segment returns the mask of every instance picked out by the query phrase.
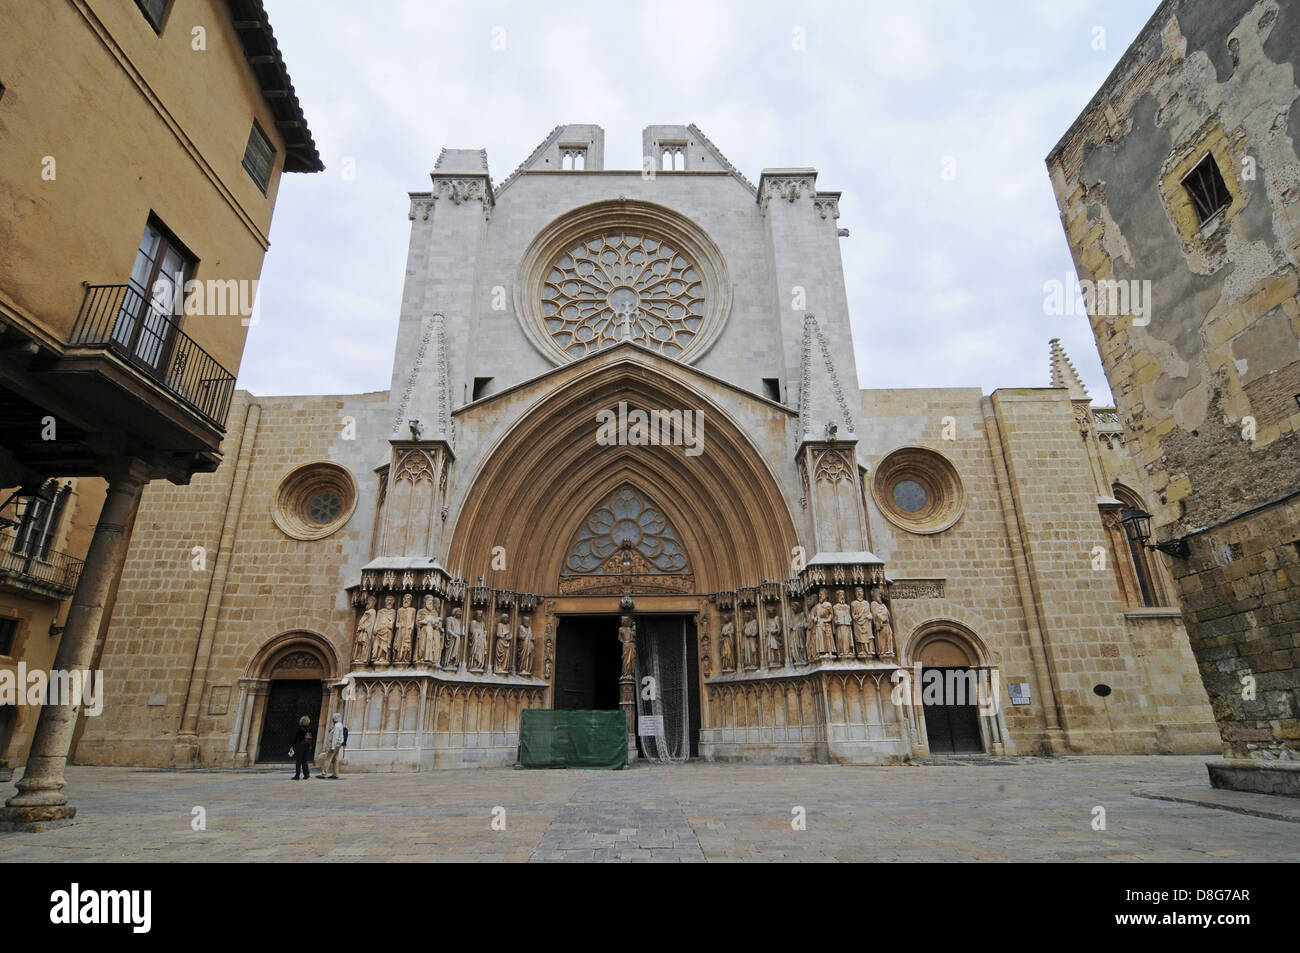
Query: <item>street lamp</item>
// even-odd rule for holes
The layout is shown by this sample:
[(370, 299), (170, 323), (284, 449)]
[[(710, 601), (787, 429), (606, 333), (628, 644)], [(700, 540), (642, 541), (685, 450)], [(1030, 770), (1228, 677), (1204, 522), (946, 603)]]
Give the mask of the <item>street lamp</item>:
[(1124, 512), (1119, 522), (1124, 528), (1126, 535), (1130, 541), (1146, 548), (1160, 551), (1176, 558), (1184, 559), (1190, 557), (1190, 548), (1186, 540), (1181, 538), (1164, 542), (1149, 543), (1151, 532), (1151, 514), (1135, 507), (1129, 507)]

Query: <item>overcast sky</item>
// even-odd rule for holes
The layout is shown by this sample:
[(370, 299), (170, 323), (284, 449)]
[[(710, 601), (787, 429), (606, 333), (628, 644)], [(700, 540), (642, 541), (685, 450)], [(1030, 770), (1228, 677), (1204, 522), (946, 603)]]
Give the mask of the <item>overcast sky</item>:
[[(980, 2), (721, 3), (710, 0), (580, 3), (455, 3), (410, 0), (265, 0), (268, 14), (327, 171), (282, 178), (261, 285), (260, 321), (250, 332), (238, 384), (256, 394), (351, 393), (388, 389), (409, 237), (407, 192), (428, 190), (430, 171), (441, 148), (486, 148), (493, 180), (499, 184), (558, 123), (595, 123), (606, 131), (606, 168), (640, 168), (640, 130), (649, 123), (695, 123), (752, 182), (764, 167), (813, 166), (820, 189), (842, 191), (840, 226), (852, 232), (841, 241), (861, 387), (976, 386), (985, 389), (1048, 384), (1048, 339), (1061, 337), (1097, 404), (1111, 400), (1086, 317), (1045, 315), (1043, 283), (1074, 274), (1044, 160), (1155, 9), (1155, 0), (988, 0)], [(355, 179), (344, 178), (345, 157), (355, 163)], [(956, 177), (942, 175), (949, 156)]]

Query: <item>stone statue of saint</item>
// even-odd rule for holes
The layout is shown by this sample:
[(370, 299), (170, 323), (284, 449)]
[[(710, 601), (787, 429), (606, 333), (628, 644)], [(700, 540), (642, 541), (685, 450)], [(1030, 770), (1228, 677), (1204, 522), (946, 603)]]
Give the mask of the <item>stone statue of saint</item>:
[(878, 653), (881, 657), (894, 657), (893, 633), (889, 608), (885, 605), (883, 591), (879, 588), (874, 588), (872, 592), (871, 612), (875, 623), (876, 635), (876, 645)]
[(621, 619), (619, 631), (619, 639), (622, 644), (622, 663), (621, 678), (631, 679), (635, 677), (636, 646), (635, 641), (635, 624), (631, 616), (624, 615)]
[(862, 658), (868, 658), (874, 655), (875, 649), (871, 621), (871, 607), (869, 602), (865, 600), (863, 590), (860, 586), (854, 589), (856, 599), (850, 604), (854, 642), (854, 650), (857, 657)]
[(410, 664), (412, 659), (413, 639), (415, 624), (416, 611), (413, 605), (413, 596), (409, 593), (405, 593), (402, 599), (402, 607), (396, 612), (396, 633), (393, 652), (395, 664)]
[(759, 667), (759, 624), (752, 609), (747, 608), (744, 612), (743, 636), (744, 666), (749, 671)]
[(784, 659), (782, 641), (782, 625), (779, 613), (779, 603), (768, 603), (766, 610), (767, 616), (765, 629), (768, 664), (770, 668), (781, 668), (784, 664)]
[(512, 639), (509, 622), (509, 613), (501, 612), (496, 628), (494, 660), (493, 668), (497, 673), (508, 674), (512, 656)]
[(723, 672), (729, 672), (735, 670), (734, 644), (735, 626), (732, 615), (725, 613), (720, 629), (719, 639), (720, 667)]
[(801, 600), (794, 602), (793, 609), (793, 614), (790, 624), (790, 635), (789, 642), (791, 659), (795, 665), (803, 665), (808, 663), (809, 657), (807, 638), (807, 622)]
[(468, 631), (468, 670), (476, 672), (482, 672), (486, 666), (488, 650), (486, 628), (483, 618), (483, 609), (475, 610), (473, 619), (469, 622)]
[(396, 621), (395, 598), (391, 595), (386, 595), (384, 602), (384, 607), (377, 612), (372, 645), (372, 662), (377, 665), (389, 665), (394, 626)]
[(517, 639), (519, 655), (518, 668), (518, 673), (530, 677), (533, 673), (535, 645), (535, 639), (531, 626), (531, 617), (527, 615), (522, 615), (517, 628)]
[(445, 626), (445, 642), (442, 654), (441, 664), (444, 669), (456, 669), (459, 665), (461, 645), (461, 640), (463, 632), (461, 616), (462, 609), (458, 606), (452, 609), (451, 615), (447, 618)]
[(820, 658), (834, 656), (834, 644), (832, 632), (832, 620), (835, 614), (826, 589), (822, 588), (819, 592), (819, 602), (814, 606), (812, 617), (814, 632), (815, 657)]
[(837, 590), (835, 603), (833, 609), (835, 623), (836, 645), (836, 653), (841, 660), (853, 658), (853, 640), (851, 608), (846, 601), (846, 593), (842, 590)]
[(442, 632), (441, 607), (433, 595), (425, 594), (423, 601), (423, 606), (416, 614), (417, 642), (415, 661), (425, 665), (437, 664), (439, 654), (442, 648)]
[(354, 647), (353, 665), (366, 665), (370, 659), (370, 641), (375, 625), (377, 612), (375, 596), (367, 597), (366, 608), (359, 618), (355, 631), (356, 639)]

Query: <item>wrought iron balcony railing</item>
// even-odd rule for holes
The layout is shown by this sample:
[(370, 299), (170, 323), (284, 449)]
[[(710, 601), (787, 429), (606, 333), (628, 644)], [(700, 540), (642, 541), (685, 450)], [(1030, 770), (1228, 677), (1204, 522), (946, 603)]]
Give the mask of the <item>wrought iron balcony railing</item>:
[(235, 377), (182, 330), (173, 317), (135, 284), (88, 285), (70, 343), (74, 347), (106, 347), (181, 400), (185, 405), (219, 427), (223, 425), (234, 392)]
[(14, 533), (0, 533), (0, 578), (11, 575), (19, 580), (62, 595), (72, 595), (83, 567), (83, 560), (49, 549), (42, 555), (35, 546), (26, 547), (32, 552), (25, 552)]

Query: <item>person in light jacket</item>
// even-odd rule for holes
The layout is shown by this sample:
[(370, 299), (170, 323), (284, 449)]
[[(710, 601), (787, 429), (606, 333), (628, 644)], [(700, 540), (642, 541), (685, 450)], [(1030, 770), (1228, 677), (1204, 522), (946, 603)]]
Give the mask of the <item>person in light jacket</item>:
[(322, 778), (339, 779), (338, 771), (339, 759), (344, 741), (344, 730), (341, 713), (334, 713), (331, 726), (326, 735), (325, 740), (326, 750), (324, 758), (318, 770), (318, 776)]

